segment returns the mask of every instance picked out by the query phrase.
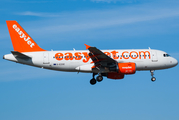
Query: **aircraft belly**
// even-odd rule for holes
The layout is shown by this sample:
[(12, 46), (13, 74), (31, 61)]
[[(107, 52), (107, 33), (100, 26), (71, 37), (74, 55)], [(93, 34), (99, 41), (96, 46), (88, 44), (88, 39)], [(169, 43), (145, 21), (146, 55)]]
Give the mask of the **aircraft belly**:
[(136, 64), (136, 70), (150, 70), (154, 69), (156, 65), (154, 65), (154, 63), (149, 60), (144, 60), (146, 61), (142, 60), (141, 61), (137, 61), (135, 62)]
[(136, 64), (136, 70), (143, 70), (144, 68), (144, 63), (142, 62), (135, 62)]
[(93, 68), (94, 64), (85, 64), (80, 66), (79, 66), (75, 68), (77, 71), (82, 72), (92, 72), (92, 66)]

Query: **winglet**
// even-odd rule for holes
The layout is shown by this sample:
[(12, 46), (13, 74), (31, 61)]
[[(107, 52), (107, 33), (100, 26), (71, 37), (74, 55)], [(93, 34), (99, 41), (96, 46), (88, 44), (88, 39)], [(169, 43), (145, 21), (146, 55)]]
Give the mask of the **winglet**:
[(87, 50), (89, 48), (92, 47), (86, 44), (84, 44), (86, 47)]

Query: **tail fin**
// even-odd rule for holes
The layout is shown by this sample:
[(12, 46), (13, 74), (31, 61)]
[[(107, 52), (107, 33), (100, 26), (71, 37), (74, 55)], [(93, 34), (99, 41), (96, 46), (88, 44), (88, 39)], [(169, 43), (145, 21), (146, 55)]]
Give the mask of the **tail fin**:
[(13, 45), (14, 51), (23, 52), (32, 52), (41, 51), (45, 51), (45, 50), (39, 47), (35, 42), (26, 32), (16, 21), (6, 21), (9, 32), (11, 39)]

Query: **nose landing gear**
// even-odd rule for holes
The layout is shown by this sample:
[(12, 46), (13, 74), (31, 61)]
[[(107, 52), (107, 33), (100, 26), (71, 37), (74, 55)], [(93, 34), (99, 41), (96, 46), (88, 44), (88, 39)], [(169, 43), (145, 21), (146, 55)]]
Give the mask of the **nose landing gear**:
[(150, 70), (152, 78), (151, 79), (152, 83), (153, 82), (157, 79), (154, 77), (153, 78), (154, 72), (154, 70)]

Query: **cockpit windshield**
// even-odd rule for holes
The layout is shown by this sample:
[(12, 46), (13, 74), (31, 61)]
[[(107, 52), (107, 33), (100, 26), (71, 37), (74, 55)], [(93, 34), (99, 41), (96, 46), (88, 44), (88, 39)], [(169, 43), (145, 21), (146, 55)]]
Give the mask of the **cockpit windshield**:
[(170, 55), (168, 54), (163, 54), (164, 57), (170, 57)]

